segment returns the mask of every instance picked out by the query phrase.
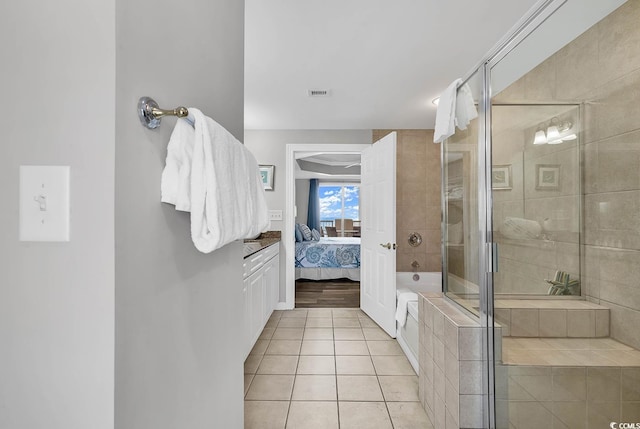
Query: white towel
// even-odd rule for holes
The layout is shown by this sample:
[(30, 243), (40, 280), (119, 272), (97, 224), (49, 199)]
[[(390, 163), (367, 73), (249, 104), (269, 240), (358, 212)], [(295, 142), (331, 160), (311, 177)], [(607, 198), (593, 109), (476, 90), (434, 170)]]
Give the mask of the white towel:
[(187, 121), (179, 120), (169, 142), (166, 167), (163, 172), (162, 189), (162, 201), (176, 205), (176, 210), (191, 211), (191, 234), (195, 247), (203, 253), (208, 253), (236, 240), (255, 236), (269, 227), (267, 206), (256, 160), (248, 149), (220, 125), (195, 108), (189, 108), (189, 117), (194, 125), (192, 133), (184, 127), (189, 126)]
[(409, 302), (418, 300), (418, 295), (414, 292), (403, 292), (398, 295), (396, 315), (395, 317), (400, 326), (403, 327), (406, 322), (407, 313), (408, 309), (407, 307)]
[(456, 99), (456, 113), (455, 118), (456, 126), (461, 130), (465, 130), (470, 122), (478, 116), (475, 106), (472, 93), (469, 85), (465, 83), (458, 89)]
[(460, 79), (456, 79), (449, 85), (445, 91), (441, 94), (437, 109), (434, 136), (434, 142), (439, 143), (448, 137), (454, 134), (455, 130), (456, 99), (457, 89), (458, 85), (463, 81)]

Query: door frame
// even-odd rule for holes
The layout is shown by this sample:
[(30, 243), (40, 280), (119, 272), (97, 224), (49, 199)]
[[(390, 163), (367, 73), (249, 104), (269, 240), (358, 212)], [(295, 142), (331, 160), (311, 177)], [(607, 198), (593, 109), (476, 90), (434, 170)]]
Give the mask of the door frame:
[(282, 241), (284, 249), (285, 271), (285, 301), (278, 303), (277, 309), (282, 310), (295, 308), (295, 234), (294, 230), (295, 220), (295, 170), (296, 154), (303, 152), (322, 152), (345, 153), (360, 153), (366, 148), (371, 146), (371, 144), (286, 144), (286, 169), (285, 173), (286, 177), (285, 181), (286, 185), (284, 223), (282, 233)]

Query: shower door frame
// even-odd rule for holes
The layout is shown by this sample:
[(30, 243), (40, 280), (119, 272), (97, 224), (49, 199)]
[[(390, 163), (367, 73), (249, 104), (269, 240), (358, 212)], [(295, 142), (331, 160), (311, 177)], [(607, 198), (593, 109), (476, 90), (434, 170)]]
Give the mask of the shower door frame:
[[(539, 0), (493, 49), (488, 52), (484, 59), (461, 80), (466, 83), (474, 74), (479, 72), (482, 78), (481, 98), (478, 103), (478, 152), (477, 156), (478, 168), (478, 223), (479, 247), (478, 251), (479, 283), (479, 319), (482, 330), (482, 358), (483, 362), (482, 385), (485, 398), (483, 414), (484, 428), (496, 429), (495, 382), (495, 370), (496, 364), (494, 328), (494, 290), (493, 273), (497, 271), (497, 245), (493, 240), (493, 194), (491, 184), (492, 159), (491, 120), (491, 69), (496, 65), (534, 31), (568, 0)], [(447, 273), (446, 244), (447, 225), (443, 215), (442, 227), (443, 235), (442, 246), (443, 256), (442, 270), (444, 279)], [(441, 149), (441, 162), (444, 162), (444, 145)], [(445, 180), (443, 167), (442, 182), (444, 187)], [(442, 194), (443, 205), (445, 200), (443, 187)]]

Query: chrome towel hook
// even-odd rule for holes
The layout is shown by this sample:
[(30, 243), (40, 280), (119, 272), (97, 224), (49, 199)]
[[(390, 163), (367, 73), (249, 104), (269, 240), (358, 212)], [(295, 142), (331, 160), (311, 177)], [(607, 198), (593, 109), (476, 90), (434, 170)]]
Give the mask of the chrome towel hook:
[(160, 125), (162, 116), (176, 116), (180, 118), (187, 117), (189, 113), (187, 108), (182, 106), (170, 110), (160, 109), (156, 101), (149, 97), (141, 97), (138, 102), (138, 115), (142, 125), (150, 129), (155, 129)]

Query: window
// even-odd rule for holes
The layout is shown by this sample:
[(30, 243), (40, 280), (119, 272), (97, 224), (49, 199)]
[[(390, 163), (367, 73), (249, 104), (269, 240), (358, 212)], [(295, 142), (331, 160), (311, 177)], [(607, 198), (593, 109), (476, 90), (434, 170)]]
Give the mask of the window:
[(321, 183), (319, 187), (320, 217), (322, 226), (335, 226), (334, 220), (338, 219), (351, 219), (355, 221), (359, 221), (359, 185), (353, 184)]

